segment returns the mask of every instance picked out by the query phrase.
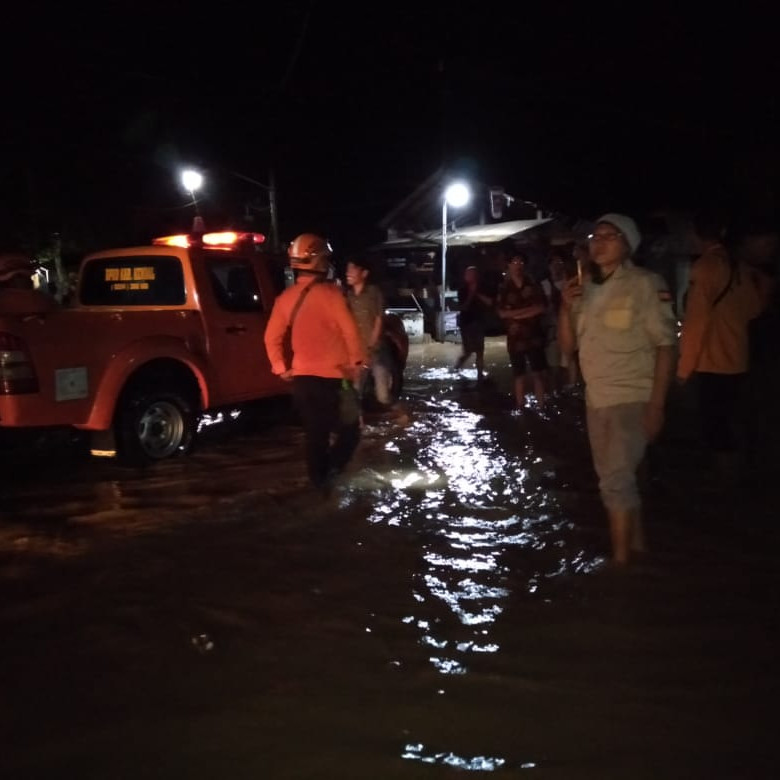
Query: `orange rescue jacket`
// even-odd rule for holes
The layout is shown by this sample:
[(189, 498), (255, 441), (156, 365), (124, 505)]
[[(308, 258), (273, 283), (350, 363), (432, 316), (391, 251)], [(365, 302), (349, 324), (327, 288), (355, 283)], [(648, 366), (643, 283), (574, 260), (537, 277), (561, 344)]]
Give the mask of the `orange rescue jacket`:
[[(343, 293), (335, 283), (325, 282), (314, 284), (299, 308), (292, 329), (293, 375), (304, 375), (331, 378), (340, 378), (349, 375), (348, 368), (365, 362), (366, 356), (356, 321), (349, 308)], [(264, 339), (272, 370), (276, 374), (283, 374), (286, 369), (283, 346), (284, 336), (296, 301), (306, 286), (314, 283), (317, 277), (300, 274), (295, 284), (287, 289), (275, 300), (266, 329)]]
[(728, 252), (720, 243), (709, 247), (695, 262), (691, 271), (691, 279), (682, 327), (677, 375), (685, 380), (695, 371), (728, 374), (744, 373), (748, 368), (748, 323), (762, 311), (762, 298), (751, 268), (739, 262), (731, 276)]

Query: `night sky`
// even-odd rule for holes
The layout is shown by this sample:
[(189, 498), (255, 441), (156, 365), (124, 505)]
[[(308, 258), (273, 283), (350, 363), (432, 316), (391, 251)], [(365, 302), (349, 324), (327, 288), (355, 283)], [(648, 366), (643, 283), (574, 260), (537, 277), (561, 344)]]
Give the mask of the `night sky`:
[(2, 243), (41, 243), (55, 230), (74, 248), (147, 240), (152, 235), (188, 227), (194, 211), (176, 176), (181, 165), (197, 165), (208, 178), (201, 205), (210, 225), (253, 224), (264, 231), (268, 223), (267, 192), (245, 178), (266, 184), (275, 176), (282, 239), (310, 230), (325, 233), (337, 246), (352, 248), (384, 237), (377, 223), (395, 205), (442, 165), (550, 210), (588, 219), (607, 209), (637, 214), (658, 207), (694, 208), (721, 200), (745, 209), (776, 206), (778, 175), (778, 88), (777, 41), (770, 3), (740, 3), (737, 10), (684, 10), (685, 4), (654, 3), (642, 12), (625, 3), (424, 3), (364, 4), (291, 2), (213, 5), (205, 10), (182, 4), (105, 4), (88, 15), (72, 6), (49, 13), (20, 10), (15, 25), (7, 24), (3, 50)]

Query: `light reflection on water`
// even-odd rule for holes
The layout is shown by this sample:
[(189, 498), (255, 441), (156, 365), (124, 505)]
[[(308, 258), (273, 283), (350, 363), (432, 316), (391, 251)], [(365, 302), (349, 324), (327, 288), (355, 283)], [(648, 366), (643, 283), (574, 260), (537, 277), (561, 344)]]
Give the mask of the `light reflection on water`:
[[(502, 666), (500, 622), (509, 605), (519, 599), (546, 600), (552, 580), (600, 567), (604, 561), (565, 543), (573, 528), (554, 492), (544, 489), (544, 484), (561, 485), (556, 476), (559, 458), (537, 445), (522, 416), (489, 408), (467, 409), (452, 392), (450, 368), (424, 368), (414, 423), (396, 433), (384, 447), (388, 462), (384, 473), (375, 472), (369, 521), (410, 531), (419, 538), (419, 562), (410, 582), (412, 608), (401, 621), (417, 634), (417, 644), (425, 650), (428, 664), (453, 685), (468, 678), (472, 666), (475, 674), (484, 673), (487, 662), (493, 670)], [(492, 771), (537, 768), (537, 762), (512, 760), (506, 755), (464, 755), (462, 744), (449, 749), (431, 749), (423, 739), (404, 745), (401, 758), (426, 764), (444, 765), (466, 771)], [(541, 425), (551, 418), (532, 411)], [(440, 393), (424, 394), (433, 387)]]
[[(537, 597), (544, 581), (601, 565), (579, 550), (569, 560), (563, 538), (571, 528), (554, 494), (544, 490), (540, 483), (554, 474), (554, 459), (536, 451), (533, 442), (519, 436), (513, 451), (506, 449), (506, 426), (517, 425), (514, 419), (466, 409), (453, 398), (441, 398), (421, 404), (426, 411), (384, 447), (391, 465), (384, 474), (375, 474), (378, 481), (368, 521), (406, 528), (420, 536), (420, 566), (413, 576), (412, 593), (417, 609), (403, 620), (418, 630), (420, 645), (434, 650), (428, 661), (441, 675), (467, 675), (470, 660), (479, 655), (500, 653), (500, 643), (489, 635), (512, 597)], [(440, 380), (448, 376), (447, 369), (430, 369), (422, 376)], [(524, 551), (523, 564), (531, 567), (518, 578), (518, 550)], [(442, 604), (457, 623), (439, 617)]]
[(468, 771), (494, 771), (505, 766), (506, 760), (502, 758), (482, 756), (467, 758), (448, 752), (430, 753), (426, 754), (424, 745), (418, 743), (405, 745), (402, 758), (415, 760), (427, 764), (440, 764)]

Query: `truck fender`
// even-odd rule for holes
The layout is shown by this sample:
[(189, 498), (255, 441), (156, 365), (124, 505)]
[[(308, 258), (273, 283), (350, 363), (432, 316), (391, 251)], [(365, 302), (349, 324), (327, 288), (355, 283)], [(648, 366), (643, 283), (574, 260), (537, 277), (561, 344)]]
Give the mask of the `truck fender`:
[(182, 340), (170, 337), (157, 337), (135, 342), (113, 356), (104, 374), (100, 377), (95, 393), (93, 406), (86, 424), (80, 427), (92, 430), (104, 430), (111, 427), (118, 399), (129, 379), (145, 365), (152, 361), (162, 359), (176, 362), (184, 366), (191, 372), (199, 387), (201, 408), (207, 408), (209, 404), (208, 368), (205, 360), (193, 352)]

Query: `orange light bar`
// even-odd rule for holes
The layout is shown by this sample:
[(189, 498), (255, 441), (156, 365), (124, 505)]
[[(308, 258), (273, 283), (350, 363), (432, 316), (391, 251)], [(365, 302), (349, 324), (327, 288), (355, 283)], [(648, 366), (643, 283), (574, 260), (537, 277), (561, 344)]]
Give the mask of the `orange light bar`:
[(190, 244), (188, 234), (179, 234), (181, 235), (175, 235), (155, 238), (151, 241), (153, 245), (171, 246), (176, 246), (184, 248), (188, 248)]
[[(251, 241), (253, 245), (265, 243), (266, 238), (264, 234), (251, 232), (222, 231), (202, 234), (201, 240), (204, 245), (214, 248), (228, 248), (242, 242)], [(161, 246), (176, 246), (184, 248), (188, 248), (194, 243), (190, 234), (178, 234), (174, 235), (154, 238), (151, 244)]]
[(226, 232), (204, 233), (202, 240), (205, 245), (214, 246), (220, 246), (233, 245), (239, 241), (239, 234), (233, 231), (224, 231)]

